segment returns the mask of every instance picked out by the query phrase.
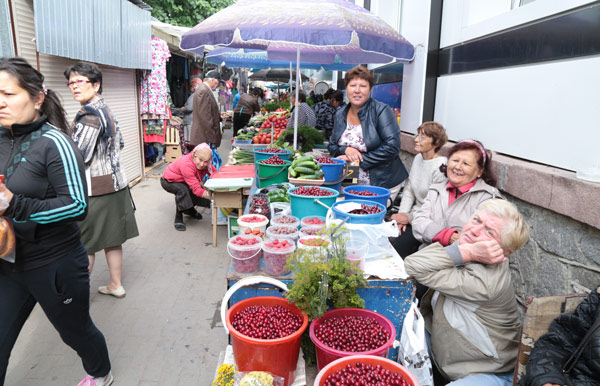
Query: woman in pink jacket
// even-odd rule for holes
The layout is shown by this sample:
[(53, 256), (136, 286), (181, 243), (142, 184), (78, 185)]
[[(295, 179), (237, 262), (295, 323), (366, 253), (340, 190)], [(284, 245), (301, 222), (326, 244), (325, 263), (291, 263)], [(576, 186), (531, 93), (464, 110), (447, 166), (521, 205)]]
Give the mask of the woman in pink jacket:
[(202, 143), (194, 148), (192, 152), (181, 157), (167, 167), (161, 179), (161, 185), (166, 191), (175, 195), (176, 213), (174, 224), (175, 229), (179, 231), (185, 231), (186, 227), (183, 221), (183, 213), (196, 219), (202, 219), (202, 215), (196, 211), (195, 206), (210, 207), (210, 201), (211, 197), (210, 192), (204, 188), (204, 182), (214, 172), (211, 163), (212, 151), (207, 143)]

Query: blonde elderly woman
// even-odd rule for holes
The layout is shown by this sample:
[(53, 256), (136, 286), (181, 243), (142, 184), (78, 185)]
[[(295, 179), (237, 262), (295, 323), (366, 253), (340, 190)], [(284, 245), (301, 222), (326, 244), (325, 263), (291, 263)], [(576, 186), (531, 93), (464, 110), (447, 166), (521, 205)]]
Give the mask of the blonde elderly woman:
[(175, 195), (176, 212), (174, 224), (175, 229), (179, 231), (185, 231), (186, 227), (183, 218), (183, 213), (195, 219), (202, 219), (202, 215), (196, 211), (195, 206), (210, 207), (210, 192), (205, 189), (204, 185), (204, 181), (208, 179), (213, 172), (213, 168), (211, 164), (212, 150), (208, 144), (202, 143), (194, 148), (192, 152), (181, 157), (167, 167), (161, 179), (161, 185), (166, 191)]

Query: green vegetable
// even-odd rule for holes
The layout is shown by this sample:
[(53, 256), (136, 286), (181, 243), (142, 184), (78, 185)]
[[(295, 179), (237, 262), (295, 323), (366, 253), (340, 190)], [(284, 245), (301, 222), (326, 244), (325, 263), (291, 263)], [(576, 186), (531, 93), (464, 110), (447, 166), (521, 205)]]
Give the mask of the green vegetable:
[(323, 172), (320, 170), (316, 171), (315, 174), (316, 176), (317, 174), (318, 178), (322, 178), (324, 176), (324, 172)]
[(295, 167), (305, 167), (310, 168), (315, 170), (320, 168), (319, 167), (315, 161), (305, 161), (298, 163)]
[(296, 178), (301, 179), (307, 179), (316, 180), (322, 178), (317, 176), (319, 175), (313, 174), (308, 174), (306, 175), (302, 175)]
[(299, 163), (305, 161), (313, 160), (313, 156), (309, 155), (304, 155), (294, 160), (293, 164)]
[[(301, 174), (314, 174), (315, 170), (311, 168), (299, 166), (294, 166), (293, 168), (295, 172)], [(291, 166), (290, 169), (292, 169), (292, 167)]]
[[(304, 125), (298, 127), (298, 138), (303, 137), (303, 142), (300, 149), (303, 152), (308, 152), (313, 150), (316, 144), (323, 144), (325, 138), (323, 134), (316, 129), (309, 126)], [(287, 142), (288, 146), (293, 141), (285, 137), (289, 136), (293, 137), (293, 128), (289, 128), (283, 132), (275, 143), (279, 148), (285, 148), (284, 144)]]
[(289, 168), (288, 169), (290, 176), (295, 177), (296, 177), (298, 173), (296, 171), (294, 168), (291, 167)]

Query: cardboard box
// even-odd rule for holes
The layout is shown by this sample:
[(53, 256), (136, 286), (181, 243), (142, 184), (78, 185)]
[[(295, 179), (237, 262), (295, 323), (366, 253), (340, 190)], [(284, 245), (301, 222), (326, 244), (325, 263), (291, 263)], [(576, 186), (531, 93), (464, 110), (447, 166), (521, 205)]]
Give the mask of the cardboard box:
[(178, 158), (182, 156), (182, 153), (180, 145), (166, 145), (165, 148), (165, 161), (169, 163), (176, 161)]

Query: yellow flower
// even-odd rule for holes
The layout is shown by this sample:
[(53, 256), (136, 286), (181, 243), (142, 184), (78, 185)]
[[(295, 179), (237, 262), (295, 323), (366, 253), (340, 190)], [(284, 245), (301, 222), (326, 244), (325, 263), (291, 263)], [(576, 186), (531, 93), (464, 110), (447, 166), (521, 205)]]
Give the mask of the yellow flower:
[(233, 386), (234, 382), (234, 376), (236, 372), (235, 366), (231, 364), (222, 364), (217, 371), (217, 376), (213, 382), (211, 386)]

